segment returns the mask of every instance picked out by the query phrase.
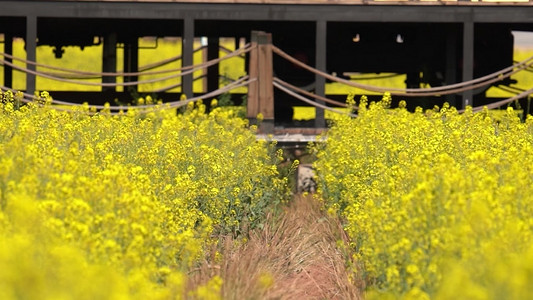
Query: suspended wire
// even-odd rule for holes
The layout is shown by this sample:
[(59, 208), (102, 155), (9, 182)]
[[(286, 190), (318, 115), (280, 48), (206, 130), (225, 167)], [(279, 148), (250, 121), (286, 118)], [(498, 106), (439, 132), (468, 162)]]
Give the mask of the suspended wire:
[[(275, 53), (289, 61), (325, 78), (351, 86), (375, 92), (389, 92), (394, 95), (413, 96), (436, 96), (457, 93), (485, 86), (502, 80), (522, 70), (533, 71), (533, 56), (511, 66), (501, 70), (476, 79), (440, 87), (409, 89), (387, 88), (361, 84), (357, 83), (334, 76), (304, 64), (275, 46), (271, 47)], [(155, 74), (160, 74), (170, 72), (183, 71), (183, 72), (157, 79), (119, 83), (93, 83), (70, 80), (50, 75), (44, 72), (39, 72), (16, 66), (7, 60), (0, 60), (0, 62), (20, 71), (51, 79), (79, 84), (105, 86), (126, 86), (157, 82), (183, 76), (216, 64), (223, 60), (250, 52), (254, 47), (247, 45), (223, 57), (211, 60), (198, 65), (188, 66), (173, 70), (150, 72), (112, 73), (108, 72), (86, 72), (49, 66), (17, 58), (3, 53), (4, 57), (51, 69), (69, 72), (79, 75), (118, 76), (129, 76)], [(283, 81), (278, 78), (274, 78), (273, 85), (280, 90), (298, 99), (316, 107), (342, 114), (353, 116), (357, 115), (336, 110), (299, 95), (295, 91), (328, 103), (346, 107), (346, 104), (317, 95), (311, 93)], [(213, 97), (239, 87), (247, 85), (251, 82), (256, 81), (257, 77), (250, 79), (246, 76), (215, 91), (183, 101), (168, 102), (164, 104), (165, 108), (176, 108), (206, 97)], [(532, 88), (510, 98), (474, 108), (473, 111), (478, 111), (486, 107), (490, 109), (498, 107), (528, 96), (533, 93)], [(157, 105), (121, 106), (109, 106), (89, 105), (90, 108), (98, 109), (119, 110), (136, 109), (162, 107)], [(65, 101), (53, 100), (51, 103), (70, 106), (79, 106), (84, 105)], [(33, 101), (34, 95), (23, 93), (25, 101)], [(158, 90), (163, 91), (182, 85), (180, 83)], [(3, 91), (12, 90), (4, 86), (0, 86)], [(514, 87), (507, 88), (521, 91), (521, 89)], [(61, 110), (65, 108), (53, 106)], [(501, 89), (501, 86), (496, 86)]]
[(347, 108), (349, 106), (345, 103), (341, 102), (324, 97), (317, 95), (300, 88), (290, 84), (274, 76), (273, 81), (278, 83), (288, 88), (297, 92), (305, 95), (309, 97), (312, 97), (318, 100), (338, 106)]
[[(171, 57), (167, 59), (163, 60), (143, 66), (141, 66), (138, 68), (140, 72), (144, 72), (153, 69), (163, 66), (168, 64), (182, 59), (182, 55), (176, 55), (178, 56)], [(206, 46), (201, 46), (199, 47), (194, 49), (192, 53), (195, 53), (204, 49), (208, 47)]]
[(46, 73), (30, 70), (29, 69), (17, 66), (15, 64), (8, 62), (4, 60), (0, 60), (0, 63), (10, 66), (15, 69), (31, 74), (38, 76), (55, 80), (65, 82), (83, 85), (96, 86), (108, 87), (125, 86), (132, 86), (142, 84), (153, 83), (162, 81), (172, 79), (183, 76), (219, 63), (219, 62), (239, 54), (242, 53), (246, 53), (252, 49), (250, 46), (236, 50), (232, 53), (222, 57), (208, 61), (204, 63), (187, 67), (188, 70), (184, 71), (180, 73), (167, 76), (159, 78), (140, 81), (136, 81), (116, 83), (102, 83), (88, 82), (66, 79), (60, 78), (46, 74)]
[(497, 88), (506, 92), (513, 93), (518, 93), (526, 91), (527, 90), (516, 87), (507, 86), (501, 85), (496, 86), (494, 87)]
[[(187, 99), (185, 105), (190, 102), (195, 101), (206, 98), (214, 97), (237, 88), (248, 85), (249, 83), (258, 80), (255, 78), (249, 80), (249, 76), (245, 76), (219, 89), (202, 95)], [(93, 105), (89, 105), (89, 108), (99, 109), (116, 110), (141, 109), (152, 108), (160, 106), (159, 104), (145, 104), (147, 105), (125, 106), (124, 105), (118, 106)], [(75, 107), (88, 106), (85, 104), (75, 103), (71, 102), (52, 99), (50, 103)], [(165, 107), (174, 108), (180, 107), (184, 105), (184, 100), (175, 101), (169, 102), (164, 103)], [(25, 99), (33, 101), (35, 97), (34, 95), (26, 93), (22, 93)], [(10, 91), (14, 93), (17, 91), (4, 86), (0, 86), (1, 91)]]
[[(90, 76), (105, 77), (109, 76), (113, 77), (118, 76), (127, 76), (150, 75), (156, 75), (166, 73), (177, 72), (188, 69), (192, 66), (188, 66), (177, 69), (154, 71), (156, 72), (144, 72), (144, 71), (159, 67), (182, 58), (182, 55), (175, 56), (146, 66), (139, 67), (139, 72), (101, 72), (83, 71), (72, 69), (59, 67), (27, 60), (5, 53), (0, 53), (0, 55), (13, 60), (25, 63), (25, 64), (40, 67), (47, 69), (60, 71), (73, 74)], [(195, 52), (202, 48), (198, 48), (192, 51)]]
[[(167, 91), (182, 86), (182, 82), (164, 87), (153, 91), (154, 93), (158, 93)], [(198, 76), (193, 78), (193, 82), (194, 81), (207, 77), (206, 73)], [(219, 78), (223, 78), (225, 80), (234, 81), (237, 79), (233, 79), (229, 77), (223, 75), (219, 75)]]
[[(101, 77), (110, 76), (128, 76), (151, 75), (155, 75), (185, 71), (190, 73), (192, 69), (197, 70), (211, 66), (223, 60), (249, 52), (252, 48), (250, 44), (246, 44), (243, 48), (237, 49), (229, 54), (206, 62), (198, 65), (186, 66), (174, 69), (163, 70), (148, 72), (96, 72), (82, 71), (52, 66), (23, 59), (4, 53), (0, 53), (0, 55), (10, 59), (19, 61), (27, 64), (45, 68), (48, 69), (79, 75), (88, 75)], [(8, 62), (5, 60), (0, 60), (0, 62), (24, 72), (27, 71), (33, 71), (26, 68), (16, 66), (12, 63)], [(38, 72), (42, 74), (48, 74), (45, 72)]]
[[(231, 53), (232, 51), (232, 50), (221, 45), (220, 44), (219, 49), (222, 51), (226, 53)], [(240, 56), (236, 56), (242, 59), (245, 59), (245, 56), (239, 55)]]
[[(61, 69), (62, 72), (48, 72), (40, 71), (44, 74), (64, 79), (83, 79), (87, 80), (92, 79), (101, 79), (102, 77), (121, 76), (139, 76), (137, 75), (127, 75), (133, 73), (129, 72), (119, 71), (115, 74), (122, 74), (120, 75), (101, 75), (105, 73), (95, 72), (88, 72), (61, 68), (43, 64), (33, 63), (33, 65), (40, 66), (47, 69)], [(146, 71), (157, 68), (182, 59), (182, 55), (178, 55), (164, 60), (143, 66), (137, 67), (141, 75), (152, 75), (156, 73), (169, 73), (175, 70), (164, 70), (155, 72), (146, 72)], [(202, 46), (193, 50), (193, 52), (197, 52), (202, 50), (206, 48), (206, 46)], [(6, 56), (7, 59), (9, 55), (0, 52), (0, 56)], [(15, 58), (15, 60), (26, 62), (26, 61), (20, 58)], [(85, 73), (95, 73), (93, 74), (83, 74)], [(226, 52), (231, 53), (232, 51)], [(66, 73), (68, 72), (73, 71), (70, 73)]]
[[(353, 117), (358, 116), (355, 114), (339, 111), (321, 104), (317, 103), (298, 94), (286, 88), (277, 81), (273, 81), (273, 85), (277, 88), (296, 98), (297, 99), (307, 103), (313, 106), (327, 110), (337, 113), (347, 115)], [(472, 108), (472, 112), (478, 112), (484, 109), (484, 108), (491, 109), (497, 108), (530, 95), (533, 94), (533, 88), (525, 91), (515, 96), (496, 102), (486, 105), (479, 106)], [(460, 113), (464, 113), (467, 109), (462, 109), (457, 111)]]
[[(486, 107), (488, 109), (492, 109), (497, 108), (517, 100), (527, 97), (532, 94), (533, 94), (533, 88), (530, 89), (525, 91), (515, 96), (499, 101), (484, 105), (472, 108), (472, 111), (477, 112), (482, 110)], [(462, 110), (458, 110), (458, 112), (463, 112), (466, 110), (464, 109), (460, 109)]]
[(360, 76), (357, 74), (353, 74), (349, 72), (346, 72), (342, 74), (345, 76), (349, 76), (351, 80), (372, 80), (385, 79), (397, 77), (402, 76), (404, 76), (404, 74), (397, 73), (380, 75), (376, 74), (375, 76)]
[(174, 74), (167, 76), (159, 78), (147, 80), (115, 83), (104, 83), (90, 82), (75, 80), (67, 79), (54, 76), (41, 72), (32, 70), (25, 68), (17, 66), (4, 60), (0, 60), (0, 64), (7, 65), (14, 69), (40, 77), (54, 80), (64, 82), (82, 85), (93, 86), (109, 87), (124, 86), (132, 86), (142, 84), (153, 83), (176, 78), (192, 73), (196, 70), (191, 69), (178, 74)]
[[(508, 77), (532, 65), (533, 56), (530, 57), (519, 63), (501, 70), (485, 76), (472, 80), (445, 86), (429, 88), (406, 89), (390, 88), (377, 87), (377, 86), (361, 84), (337, 77), (309, 66), (286, 53), (274, 45), (272, 48), (275, 53), (289, 61), (309, 71), (322, 76), (328, 79), (351, 86), (374, 92), (389, 92), (394, 95), (409, 96), (435, 96), (458, 93), (484, 86), (501, 80)], [(518, 70), (511, 71), (516, 68)]]
[(296, 93), (285, 87), (277, 82), (273, 81), (273, 85), (277, 88), (291, 96), (295, 97), (295, 98), (311, 105), (317, 108), (319, 108), (330, 111), (336, 113), (346, 115), (352, 117), (357, 117), (357, 114), (350, 113), (348, 112), (340, 111), (330, 107), (317, 103), (314, 101), (304, 97)]

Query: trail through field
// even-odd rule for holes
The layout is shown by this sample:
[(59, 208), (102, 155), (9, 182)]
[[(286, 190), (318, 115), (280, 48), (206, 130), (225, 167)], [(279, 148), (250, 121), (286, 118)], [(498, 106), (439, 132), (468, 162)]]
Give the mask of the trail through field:
[(222, 295), (223, 299), (361, 299), (360, 284), (349, 279), (350, 272), (347, 266), (347, 256), (342, 250), (346, 242), (344, 232), (338, 222), (329, 217), (320, 208), (318, 201), (311, 196), (303, 196), (297, 195), (278, 217), (271, 217), (267, 225), (261, 230), (253, 231), (247, 243), (239, 245), (229, 238), (223, 246), (223, 260), (218, 266), (212, 267), (210, 273), (204, 268), (204, 276), (220, 275), (223, 280)]

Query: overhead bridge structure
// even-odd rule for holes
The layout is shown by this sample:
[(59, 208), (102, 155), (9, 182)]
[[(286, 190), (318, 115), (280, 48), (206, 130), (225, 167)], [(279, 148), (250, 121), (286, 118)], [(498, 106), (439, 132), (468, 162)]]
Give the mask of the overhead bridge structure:
[[(4, 88), (11, 88), (13, 84), (13, 39), (22, 38), (25, 42), (24, 68), (27, 94), (35, 92), (38, 75), (36, 53), (37, 46), (46, 45), (54, 47), (54, 53), (60, 60), (65, 46), (88, 47), (102, 43), (102, 74), (126, 75), (123, 80), (134, 88), (141, 71), (138, 62), (139, 39), (145, 37), (176, 37), (181, 40), (179, 52), (184, 70), (193, 65), (194, 38), (204, 38), (207, 42), (207, 61), (219, 59), (220, 38), (229, 38), (257, 47), (242, 54), (247, 60), (247, 73), (256, 73), (258, 77), (247, 77), (248, 82), (256, 88), (254, 78), (265, 78), (264, 63), (268, 58), (259, 59), (255, 68), (250, 62), (253, 56), (272, 55), (271, 85), (275, 87), (272, 98), (276, 120), (284, 119), (292, 106), (303, 98), (314, 98), (319, 105), (315, 121), (315, 127), (324, 127), (324, 109), (331, 105), (325, 92), (326, 83), (338, 80), (349, 85), (353, 81), (349, 74), (382, 73), (406, 74), (405, 87), (392, 93), (419, 105), (442, 104), (445, 100), (458, 107), (496, 103), (502, 99), (487, 97), (486, 90), (491, 86), (509, 87), (516, 83), (512, 76), (504, 73), (495, 77), (490, 76), (508, 68), (532, 72), (529, 61), (517, 66), (513, 59), (514, 40), (512, 31), (533, 32), (533, 1), (450, 1), (324, 0), (199, 0), (195, 1), (151, 0), (125, 1), (121, 0), (99, 1), (0, 0), (0, 32), (4, 37), (3, 66)], [(218, 91), (220, 71), (215, 64), (207, 66), (207, 92)], [(102, 92), (115, 98), (125, 97), (126, 92), (117, 92), (114, 88), (117, 79), (111, 76), (102, 76)], [(193, 72), (182, 72), (179, 82), (181, 92), (189, 98), (193, 98)], [(90, 94), (63, 92), (51, 95), (58, 98), (68, 96), (69, 100), (87, 100)], [(124, 48), (124, 70), (117, 71), (117, 44)], [(432, 87), (431, 93), (411, 92), (421, 87)], [(266, 32), (271, 34), (252, 37), (252, 32)], [(526, 89), (518, 98), (523, 99), (529, 95)], [(450, 92), (444, 87), (458, 86)]]

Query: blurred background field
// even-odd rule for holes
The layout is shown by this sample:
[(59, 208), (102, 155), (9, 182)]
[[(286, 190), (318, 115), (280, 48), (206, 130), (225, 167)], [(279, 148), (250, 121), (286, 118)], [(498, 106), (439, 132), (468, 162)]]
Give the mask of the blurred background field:
[[(102, 72), (102, 45), (82, 48), (76, 47), (66, 47), (62, 59), (55, 59), (52, 46), (38, 46), (37, 51), (37, 62), (44, 64), (83, 71)], [(181, 55), (181, 38), (141, 38), (139, 42), (139, 67), (159, 62), (176, 56)], [(351, 73), (350, 77), (359, 83), (384, 87), (405, 88), (406, 75), (387, 73), (373, 74)], [(222, 86), (246, 74), (244, 56), (239, 56), (222, 61), (219, 66), (220, 84)], [(37, 77), (37, 90), (56, 91), (99, 91), (102, 87), (94, 86), (86, 86)], [(514, 61), (521, 61), (533, 55), (533, 34), (528, 32), (513, 32), (515, 38)], [(339, 83), (326, 83), (326, 94), (335, 95), (345, 95), (352, 93), (359, 95), (377, 95), (375, 93), (345, 86)], [(533, 86), (533, 73), (530, 69), (516, 74), (511, 78), (519, 82), (513, 86), (516, 91), (524, 90)], [(138, 85), (138, 93), (146, 93), (180, 83), (180, 78), (154, 83)], [(295, 106), (293, 120), (310, 120), (315, 118), (315, 108), (308, 106)], [(220, 39), (221, 48), (218, 55), (223, 56), (239, 47), (244, 46), (244, 41), (236, 42), (233, 38)], [(491, 87), (487, 92), (487, 96), (506, 98), (517, 94), (497, 87)], [(25, 74), (15, 71), (13, 77), (13, 89), (20, 90), (25, 90)], [(24, 41), (20, 39), (16, 39), (13, 45), (13, 55), (20, 58), (25, 58)], [(206, 91), (206, 79), (204, 77), (194, 81), (193, 91), (198, 94)], [(181, 68), (181, 60), (177, 60), (152, 70), (166, 70)], [(206, 59), (206, 50), (199, 50), (194, 53), (194, 64), (200, 63)], [(117, 47), (117, 70), (123, 70), (123, 48)], [(194, 49), (198, 49), (206, 43), (199, 37), (195, 42)], [(139, 76), (139, 80), (148, 80), (167, 75)], [(232, 91), (232, 93), (246, 93), (246, 87), (242, 87)], [(201, 77), (206, 71), (200, 70), (193, 74), (194, 78)], [(334, 118), (335, 113), (326, 111), (326, 119)], [(180, 86), (167, 90), (170, 92), (181, 92)], [(100, 78), (86, 80), (90, 82), (100, 82)], [(17, 66), (26, 67), (22, 62), (16, 62)], [(4, 52), (4, 44), (0, 44), (0, 51)], [(37, 67), (38, 71), (50, 71), (43, 68)], [(0, 79), (2, 83), (4, 74), (0, 71)], [(117, 82), (122, 82), (123, 78), (117, 76)], [(124, 87), (117, 87), (117, 91), (123, 91)]]
[[(82, 48), (72, 46), (66, 47), (62, 59), (55, 59), (52, 46), (37, 46), (37, 62), (48, 65), (81, 71), (102, 72), (102, 57), (103, 45)], [(159, 62), (176, 56), (181, 55), (181, 38), (144, 38), (139, 40), (139, 67)], [(98, 91), (102, 89), (97, 86), (88, 86), (62, 82), (45, 78), (37, 77), (37, 90), (58, 91)], [(243, 57), (233, 57), (221, 62), (219, 72), (222, 76), (231, 79), (236, 79), (245, 74)], [(139, 86), (139, 92), (148, 92), (171, 85), (179, 83), (180, 79), (174, 79)], [(13, 81), (13, 89), (20, 90), (25, 90), (25, 74), (14, 70)], [(24, 41), (20, 39), (15, 39), (13, 45), (13, 56), (20, 58), (25, 58)], [(226, 55), (228, 51), (236, 50), (234, 39), (222, 39), (221, 44), (220, 56)], [(156, 71), (176, 69), (181, 67), (181, 60), (177, 60), (152, 70)], [(123, 70), (123, 58), (124, 52), (123, 48), (117, 47), (117, 70)], [(194, 53), (194, 64), (201, 63), (205, 52), (201, 50)], [(193, 88), (195, 93), (203, 92), (203, 80), (196, 80)], [(151, 76), (139, 76), (139, 81), (161, 77), (166, 75), (153, 75)], [(202, 43), (198, 38), (193, 49), (201, 48)], [(193, 73), (194, 77), (202, 76), (203, 70)], [(244, 93), (246, 89), (242, 88), (233, 91), (237, 93)], [(180, 92), (180, 87), (169, 90), (169, 92)], [(100, 82), (100, 78), (87, 80), (89, 82)], [(50, 70), (38, 67), (38, 71), (50, 72)], [(0, 71), (0, 81), (4, 81), (4, 73)], [(16, 62), (16, 66), (25, 67), (24, 63)], [(3, 42), (0, 46), (0, 51), (5, 51)], [(123, 82), (123, 77), (117, 77), (117, 82)], [(123, 87), (117, 87), (117, 91), (123, 91)], [(225, 84), (223, 79), (220, 84)]]

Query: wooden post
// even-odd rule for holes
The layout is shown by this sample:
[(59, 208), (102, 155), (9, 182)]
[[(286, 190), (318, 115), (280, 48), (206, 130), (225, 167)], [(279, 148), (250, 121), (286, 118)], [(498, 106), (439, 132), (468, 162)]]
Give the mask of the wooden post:
[(272, 38), (270, 33), (263, 33), (258, 36), (258, 47), (259, 53), (258, 57), (259, 67), (259, 102), (260, 106), (259, 111), (263, 116), (263, 120), (260, 127), (260, 131), (267, 133), (274, 133), (274, 107), (273, 84), (273, 74), (272, 51)]
[(249, 67), (248, 74), (250, 79), (257, 79), (256, 81), (252, 81), (248, 86), (247, 107), (247, 117), (250, 121), (250, 124), (256, 124), (257, 122), (256, 118), (259, 112), (259, 97), (258, 89), (259, 85), (258, 81), (258, 54), (257, 41), (259, 32), (255, 31), (252, 31), (251, 36), (251, 45), (252, 49), (249, 54)]
[(270, 33), (258, 32), (253, 31), (252, 34), (252, 47), (257, 44), (257, 48), (251, 51), (250, 56), (250, 61), (249, 74), (250, 78), (257, 78), (257, 80), (249, 85), (248, 99), (247, 116), (251, 121), (252, 124), (257, 121), (257, 115), (260, 113), (262, 117), (259, 130), (264, 133), (274, 133), (274, 107), (273, 84), (272, 43), (272, 38)]
[[(26, 23), (26, 60), (36, 62), (36, 52), (37, 30), (37, 16), (27, 16)], [(35, 93), (36, 87), (36, 77), (34, 74), (26, 73), (26, 93), (31, 94)], [(36, 66), (31, 64), (27, 64), (26, 67), (29, 70), (36, 71)]]

